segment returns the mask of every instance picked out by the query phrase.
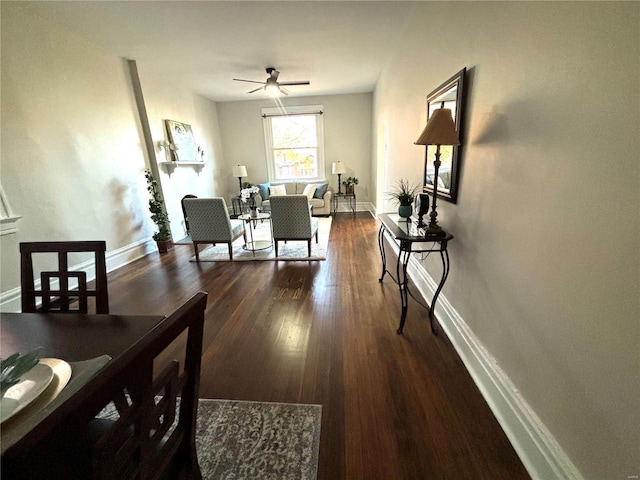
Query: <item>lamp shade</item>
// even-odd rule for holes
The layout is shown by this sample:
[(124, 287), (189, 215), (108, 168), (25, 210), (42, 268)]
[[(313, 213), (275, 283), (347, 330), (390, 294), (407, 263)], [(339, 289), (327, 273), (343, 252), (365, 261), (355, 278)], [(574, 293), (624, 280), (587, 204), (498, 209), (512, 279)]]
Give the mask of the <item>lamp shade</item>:
[(418, 145), (460, 145), (459, 137), (454, 124), (452, 114), (450, 109), (436, 109), (433, 113), (427, 124), (415, 144)]
[(332, 165), (332, 174), (341, 174), (346, 173), (346, 169), (345, 165), (341, 162), (334, 162)]
[(238, 165), (233, 167), (233, 176), (236, 177), (246, 177), (248, 176), (246, 166), (245, 166)]

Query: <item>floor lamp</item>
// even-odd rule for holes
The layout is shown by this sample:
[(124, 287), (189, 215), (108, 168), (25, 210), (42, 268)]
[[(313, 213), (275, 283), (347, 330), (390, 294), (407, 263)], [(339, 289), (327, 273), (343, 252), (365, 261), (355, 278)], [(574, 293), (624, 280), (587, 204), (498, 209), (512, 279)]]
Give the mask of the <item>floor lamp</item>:
[(338, 194), (341, 194), (341, 174), (346, 173), (346, 169), (345, 165), (341, 162), (334, 162), (332, 165), (332, 174), (337, 174), (338, 176)]
[[(461, 144), (453, 120), (451, 110), (442, 108), (435, 110), (415, 144), (418, 145), (436, 145), (436, 149), (434, 161), (433, 196), (432, 209), (429, 215), (430, 219), (429, 223), (425, 231), (425, 236), (444, 236), (445, 232), (437, 223), (437, 215), (436, 206), (438, 183), (438, 171), (441, 164), (440, 157), (440, 145), (447, 145), (455, 146)], [(427, 157), (424, 162), (428, 162)], [(426, 164), (425, 166), (425, 175), (426, 173)]]
[(239, 189), (241, 192), (242, 188), (242, 178), (248, 176), (246, 166), (245, 166), (238, 165), (233, 167), (233, 176), (238, 177), (239, 181)]

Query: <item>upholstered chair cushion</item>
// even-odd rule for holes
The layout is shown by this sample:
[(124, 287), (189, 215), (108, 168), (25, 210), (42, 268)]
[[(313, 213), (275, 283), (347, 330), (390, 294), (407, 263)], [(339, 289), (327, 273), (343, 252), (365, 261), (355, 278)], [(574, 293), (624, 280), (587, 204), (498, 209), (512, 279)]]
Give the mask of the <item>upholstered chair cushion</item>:
[(303, 194), (307, 196), (310, 201), (314, 196), (317, 186), (316, 184), (307, 184), (304, 189), (302, 193)]
[(272, 185), (270, 188), (270, 197), (276, 195), (287, 195), (286, 186), (284, 185)]
[(237, 238), (244, 235), (246, 240), (245, 223), (241, 220), (231, 220), (224, 199), (220, 197), (214, 198), (193, 198), (184, 200), (184, 207), (189, 219), (190, 229), (190, 235), (194, 245), (194, 250), (197, 262), (199, 259), (199, 254), (198, 245), (202, 243), (227, 243), (229, 247), (229, 255), (232, 260), (232, 242)]
[(323, 198), (327, 190), (329, 185), (326, 183), (318, 183), (316, 187), (316, 189), (314, 193), (314, 198), (321, 199)]
[(258, 185), (259, 193), (263, 201), (268, 200), (270, 195), (270, 184), (268, 183), (263, 183)]
[(309, 239), (317, 232), (318, 219), (311, 216), (307, 195), (298, 195), (276, 196), (272, 195), (270, 199), (271, 207), (271, 219), (274, 239), (278, 238), (285, 239)]
[(237, 231), (237, 224), (243, 225), (242, 221), (235, 220), (233, 225), (231, 222), (224, 198), (219, 197), (217, 198), (209, 198), (189, 199), (185, 200), (185, 208), (187, 211), (190, 222), (191, 237), (193, 241), (233, 241), (235, 226)]

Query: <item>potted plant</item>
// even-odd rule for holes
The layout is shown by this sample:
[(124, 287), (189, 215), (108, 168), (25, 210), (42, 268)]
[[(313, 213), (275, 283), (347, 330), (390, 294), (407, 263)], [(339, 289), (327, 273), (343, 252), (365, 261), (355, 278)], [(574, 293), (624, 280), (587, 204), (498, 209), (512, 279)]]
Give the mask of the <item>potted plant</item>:
[(346, 187), (345, 192), (347, 194), (353, 194), (354, 192), (354, 186), (358, 184), (359, 182), (358, 178), (356, 177), (349, 177), (342, 182), (345, 187)]
[[(241, 192), (240, 196), (243, 203), (247, 203), (250, 199), (252, 205), (249, 205), (250, 213), (251, 217), (257, 217), (257, 207), (254, 202), (254, 196), (258, 194), (259, 188), (249, 183), (244, 183)], [(244, 187), (245, 184), (250, 186)]]
[(169, 218), (165, 208), (164, 200), (160, 193), (157, 182), (149, 170), (145, 170), (145, 175), (147, 182), (147, 189), (150, 195), (149, 204), (149, 209), (151, 213), (151, 218), (158, 228), (158, 232), (153, 234), (153, 238), (156, 242), (160, 253), (165, 253), (173, 247), (169, 222)]
[(398, 214), (404, 218), (409, 218), (412, 213), (412, 204), (416, 196), (421, 190), (420, 185), (410, 185), (407, 179), (401, 178), (396, 184), (395, 189), (391, 192), (387, 193), (388, 196), (396, 201), (399, 205)]

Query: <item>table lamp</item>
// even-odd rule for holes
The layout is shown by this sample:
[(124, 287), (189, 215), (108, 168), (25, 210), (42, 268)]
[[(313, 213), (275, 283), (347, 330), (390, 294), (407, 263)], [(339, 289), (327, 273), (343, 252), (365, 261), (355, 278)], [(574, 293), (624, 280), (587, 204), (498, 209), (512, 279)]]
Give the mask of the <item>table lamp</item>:
[(239, 189), (241, 192), (242, 188), (242, 178), (248, 176), (246, 166), (238, 165), (233, 167), (232, 172), (233, 170), (233, 176), (238, 177), (239, 181)]
[(345, 165), (341, 162), (340, 161), (338, 162), (334, 162), (332, 165), (332, 174), (337, 174), (338, 176), (338, 194), (341, 194), (341, 174), (346, 173), (346, 169)]
[(436, 145), (436, 149), (434, 161), (433, 198), (432, 207), (429, 224), (425, 230), (425, 236), (443, 236), (446, 234), (437, 223), (437, 215), (436, 206), (438, 182), (438, 171), (441, 164), (440, 159), (440, 145), (461, 145), (458, 136), (450, 109), (441, 108), (434, 111), (428, 122), (415, 144), (418, 145)]

